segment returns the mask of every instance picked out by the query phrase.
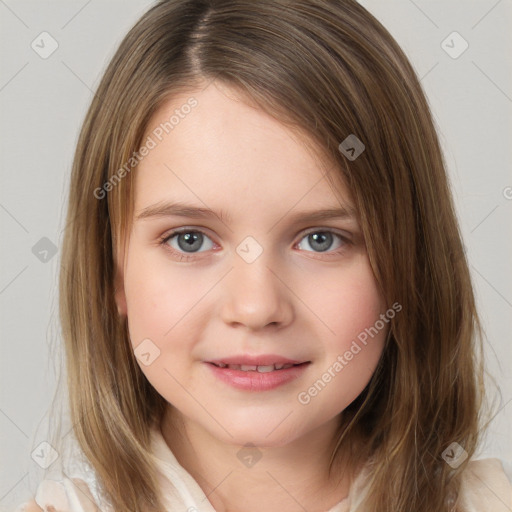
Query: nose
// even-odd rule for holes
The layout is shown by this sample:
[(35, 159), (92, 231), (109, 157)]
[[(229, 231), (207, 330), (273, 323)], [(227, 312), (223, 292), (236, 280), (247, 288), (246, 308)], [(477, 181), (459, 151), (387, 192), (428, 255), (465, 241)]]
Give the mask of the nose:
[(267, 328), (281, 329), (293, 320), (294, 311), (292, 302), (293, 294), (282, 273), (272, 268), (272, 263), (263, 251), (262, 255), (250, 264), (235, 254), (234, 259), (234, 265), (225, 282), (221, 315), (224, 322), (232, 326), (242, 326), (255, 331)]

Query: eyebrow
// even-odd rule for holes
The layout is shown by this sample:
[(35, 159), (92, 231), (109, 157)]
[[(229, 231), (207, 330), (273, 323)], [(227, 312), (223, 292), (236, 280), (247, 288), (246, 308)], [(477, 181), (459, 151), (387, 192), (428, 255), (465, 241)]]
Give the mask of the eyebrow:
[[(218, 212), (205, 208), (179, 202), (160, 202), (144, 208), (136, 217), (136, 220), (174, 216), (198, 219), (206, 219), (216, 217), (222, 221), (230, 223), (232, 219), (230, 215), (222, 209)], [(289, 216), (291, 222), (308, 222), (332, 219), (345, 219), (356, 220), (356, 210), (350, 206), (339, 205), (337, 207), (299, 212), (293, 214)], [(286, 213), (283, 217), (287, 216)]]

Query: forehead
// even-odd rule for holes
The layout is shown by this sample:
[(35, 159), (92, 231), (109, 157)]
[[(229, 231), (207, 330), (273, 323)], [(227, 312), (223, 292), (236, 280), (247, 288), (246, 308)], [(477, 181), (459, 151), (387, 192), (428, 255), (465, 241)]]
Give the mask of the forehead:
[(160, 201), (178, 201), (202, 203), (213, 209), (217, 207), (229, 211), (247, 211), (275, 217), (279, 210), (284, 211), (299, 203), (303, 206), (351, 204), (348, 191), (341, 181), (334, 191), (326, 174), (340, 174), (334, 163), (322, 155), (322, 151), (302, 132), (290, 128), (261, 110), (243, 100), (230, 89), (212, 84), (205, 89), (178, 94), (163, 104), (150, 121), (144, 140), (150, 141), (151, 149), (138, 165), (135, 180), (135, 214), (150, 205)]

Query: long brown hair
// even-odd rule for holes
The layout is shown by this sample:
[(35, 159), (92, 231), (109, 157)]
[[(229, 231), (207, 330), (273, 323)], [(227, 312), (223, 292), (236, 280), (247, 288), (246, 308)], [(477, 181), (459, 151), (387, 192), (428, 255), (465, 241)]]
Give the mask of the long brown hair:
[[(343, 456), (354, 467), (371, 460), (371, 484), (362, 510), (386, 512), (450, 511), (448, 495), (458, 490), (459, 478), (468, 461), (454, 470), (441, 455), (455, 441), (472, 457), (478, 444), (484, 394), (481, 334), (470, 277), (446, 176), (445, 165), (428, 104), (412, 66), (389, 32), (355, 0), (164, 0), (155, 4), (127, 34), (106, 70), (85, 119), (78, 142), (72, 172), (60, 281), (60, 311), (66, 354), (71, 421), (79, 445), (92, 464), (115, 510), (146, 511), (164, 509), (149, 451), (149, 426), (160, 420), (167, 404), (142, 374), (131, 349), (126, 321), (118, 316), (114, 293), (116, 255), (129, 236), (136, 167), (125, 167), (142, 144), (151, 116), (172, 96), (216, 80), (238, 90), (247, 99), (283, 123), (305, 132), (314, 146), (337, 164), (326, 177), (335, 184), (341, 179), (351, 191), (358, 212), (373, 273), (387, 303), (399, 302), (403, 309), (393, 320), (380, 363), (366, 389), (344, 412), (330, 466)], [(355, 135), (366, 148), (356, 159), (348, 158), (338, 147), (349, 135)]]

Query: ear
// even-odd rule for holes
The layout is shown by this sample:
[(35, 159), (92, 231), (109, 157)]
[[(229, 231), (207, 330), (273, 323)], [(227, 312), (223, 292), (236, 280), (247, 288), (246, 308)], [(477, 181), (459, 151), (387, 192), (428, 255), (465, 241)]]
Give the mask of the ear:
[(117, 260), (115, 263), (114, 290), (114, 296), (118, 311), (119, 316), (127, 316), (127, 310), (126, 297), (124, 285), (124, 276), (123, 267), (119, 263)]

